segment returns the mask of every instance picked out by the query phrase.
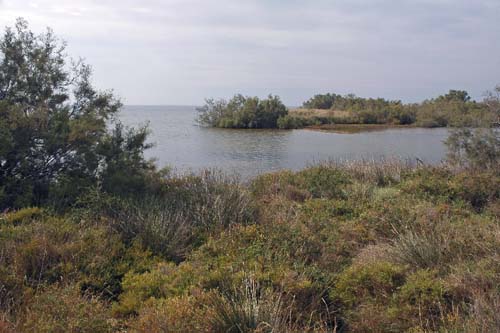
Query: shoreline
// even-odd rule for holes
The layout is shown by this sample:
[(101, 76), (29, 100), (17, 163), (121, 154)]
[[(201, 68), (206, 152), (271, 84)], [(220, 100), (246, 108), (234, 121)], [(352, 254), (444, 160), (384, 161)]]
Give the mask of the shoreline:
[(353, 134), (365, 132), (369, 132), (382, 131), (392, 129), (411, 129), (418, 128), (418, 126), (410, 125), (386, 124), (323, 124), (321, 125), (313, 125), (304, 127), (303, 129), (317, 131), (331, 132), (343, 134)]

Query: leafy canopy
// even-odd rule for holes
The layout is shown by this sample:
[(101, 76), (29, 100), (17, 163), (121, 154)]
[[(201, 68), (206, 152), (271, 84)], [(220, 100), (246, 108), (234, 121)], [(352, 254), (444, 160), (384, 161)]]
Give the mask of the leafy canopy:
[(201, 125), (211, 127), (234, 128), (277, 128), (278, 119), (287, 115), (288, 111), (285, 105), (283, 104), (278, 96), (269, 95), (267, 99), (260, 100), (258, 97), (246, 97), (242, 95), (236, 95), (228, 101), (208, 99), (203, 107), (198, 108), (198, 121)]
[[(117, 191), (117, 183), (109, 180), (117, 170), (128, 177), (120, 177), (121, 181), (131, 179), (136, 183), (153, 165), (143, 160), (143, 151), (149, 146), (145, 143), (147, 129), (124, 131), (116, 116), (121, 106), (120, 101), (109, 91), (98, 91), (91, 84), (91, 68), (82, 61), (72, 61), (65, 53), (65, 43), (60, 41), (50, 29), (41, 34), (33, 34), (25, 20), (19, 18), (13, 28), (7, 27), (0, 41), (0, 208), (16, 207), (53, 202), (60, 204), (70, 204), (83, 189), (89, 186), (103, 185), (104, 190)], [(118, 186), (122, 191), (123, 183)]]

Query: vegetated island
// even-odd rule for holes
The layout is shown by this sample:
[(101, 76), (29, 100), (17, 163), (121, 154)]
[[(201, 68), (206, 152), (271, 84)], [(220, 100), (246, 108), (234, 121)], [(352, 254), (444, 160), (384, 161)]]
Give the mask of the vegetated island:
[(392, 101), (381, 98), (362, 98), (351, 94), (344, 96), (333, 94), (316, 95), (304, 103), (302, 108), (288, 110), (278, 96), (270, 96), (266, 99), (261, 100), (256, 97), (235, 96), (228, 101), (224, 100), (207, 100), (205, 105), (198, 109), (198, 121), (202, 126), (225, 128), (267, 128), (290, 129), (306, 128), (320, 130), (329, 130), (349, 133), (394, 128), (423, 127), (427, 128), (442, 127), (487, 127), (498, 125), (500, 121), (500, 115), (497, 110), (493, 110), (488, 106), (492, 98), (500, 93), (500, 87), (496, 87), (493, 93), (489, 93), (482, 102), (472, 101), (467, 91), (455, 90), (450, 90), (447, 94), (418, 103), (405, 104), (400, 101)]
[[(39, 36), (29, 31), (26, 21), (19, 20), (14, 29), (8, 29), (0, 41), (0, 232), (0, 332), (8, 332), (326, 332), (497, 332), (500, 318), (500, 140), (498, 130), (462, 128), (452, 132), (448, 140), (448, 163), (435, 167), (401, 161), (320, 164), (298, 172), (282, 171), (261, 175), (245, 185), (214, 170), (180, 176), (160, 169), (145, 159), (147, 129), (125, 129), (116, 116), (121, 104), (108, 92), (100, 92), (92, 87), (90, 67), (80, 64), (70, 67), (62, 46), (50, 31)], [(279, 103), (274, 99), (257, 104), (260, 110)], [(500, 109), (500, 98), (492, 99), (489, 108)]]

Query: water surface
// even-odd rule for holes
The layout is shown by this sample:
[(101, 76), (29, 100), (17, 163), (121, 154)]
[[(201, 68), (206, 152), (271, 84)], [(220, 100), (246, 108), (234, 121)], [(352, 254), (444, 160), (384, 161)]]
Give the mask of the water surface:
[(447, 129), (388, 129), (383, 131), (346, 134), (307, 130), (241, 130), (202, 128), (195, 124), (196, 111), (194, 106), (125, 106), (120, 116), (125, 124), (135, 126), (149, 122), (152, 133), (150, 140), (156, 145), (146, 153), (147, 158), (156, 158), (158, 166), (171, 166), (180, 171), (192, 171), (215, 167), (230, 173), (236, 173), (246, 178), (265, 172), (283, 169), (299, 170), (315, 162), (337, 159), (347, 160), (391, 158), (393, 157), (413, 159), (418, 158), (427, 163), (437, 164), (444, 158), (446, 151), (443, 141), (447, 138), (448, 133)]

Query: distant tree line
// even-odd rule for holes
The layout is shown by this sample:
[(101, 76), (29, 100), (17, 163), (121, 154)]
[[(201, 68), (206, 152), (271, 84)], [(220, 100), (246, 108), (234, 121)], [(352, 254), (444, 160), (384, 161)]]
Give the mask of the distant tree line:
[(329, 119), (315, 119), (320, 122), (336, 123), (377, 124), (385, 124), (414, 125), (422, 127), (435, 127), (482, 126), (493, 123), (496, 117), (486, 103), (473, 101), (467, 91), (457, 90), (450, 90), (447, 94), (418, 103), (405, 104), (398, 100), (388, 100), (381, 98), (364, 98), (351, 94), (344, 96), (330, 93), (316, 95), (303, 103), (303, 107), (309, 109), (324, 109), (343, 111), (348, 111), (350, 115), (341, 119), (333, 117)]
[[(236, 95), (228, 101), (223, 99), (217, 100), (207, 99), (205, 105), (199, 108), (198, 121), (202, 126), (225, 128), (277, 128), (284, 129), (301, 128), (313, 125), (336, 124), (376, 124), (409, 125), (421, 127), (488, 127), (500, 122), (500, 109), (494, 102), (500, 93), (499, 86), (493, 92), (489, 92), (483, 102), (473, 101), (467, 91), (459, 90), (451, 90), (446, 94), (418, 103), (410, 103), (406, 104), (399, 100), (389, 100), (382, 98), (365, 98), (350, 94), (344, 96), (332, 93), (318, 94), (303, 103), (303, 108), (313, 110), (331, 110), (332, 114), (324, 115), (313, 113), (307, 117), (293, 112), (289, 112), (278, 96), (270, 96), (266, 99)], [(343, 113), (336, 115), (335, 110)]]

